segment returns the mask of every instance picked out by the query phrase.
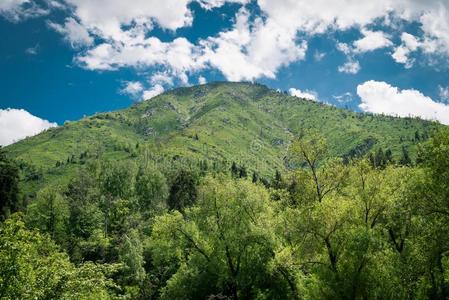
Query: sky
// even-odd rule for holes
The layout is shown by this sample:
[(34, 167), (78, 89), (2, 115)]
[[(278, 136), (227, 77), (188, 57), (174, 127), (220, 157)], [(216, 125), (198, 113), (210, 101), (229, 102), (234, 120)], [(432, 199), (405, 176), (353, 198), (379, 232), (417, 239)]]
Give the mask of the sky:
[(152, 97), (173, 88), (223, 80), (258, 82), (298, 97), (363, 112), (378, 113), (404, 117), (416, 116), (449, 125), (449, 0), (313, 0), (86, 0), (0, 0), (0, 145), (6, 145), (49, 128), (96, 113), (124, 108), (138, 101), (151, 101)]

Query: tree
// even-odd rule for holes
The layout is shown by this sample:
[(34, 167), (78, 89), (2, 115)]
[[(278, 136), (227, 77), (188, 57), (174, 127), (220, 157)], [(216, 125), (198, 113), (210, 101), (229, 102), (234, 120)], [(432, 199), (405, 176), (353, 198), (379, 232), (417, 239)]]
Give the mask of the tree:
[(385, 152), (385, 159), (388, 164), (393, 164), (394, 162), (394, 161), (391, 149), (388, 148)]
[(234, 177), (238, 177), (239, 173), (239, 168), (238, 168), (236, 163), (233, 160), (231, 167), (231, 173)]
[(404, 145), (402, 148), (402, 155), (400, 160), (399, 163), (404, 166), (409, 166), (413, 163), (412, 162), (407, 149)]
[(19, 191), (18, 187), (19, 177), (19, 170), (15, 163), (7, 158), (0, 145), (0, 220), (6, 218), (9, 214), (18, 210), (20, 206), (19, 203)]
[(382, 149), (383, 148), (378, 148), (378, 149), (375, 155), (374, 159), (375, 167), (380, 168), (384, 168), (387, 162), (386, 157)]
[[(311, 133), (311, 134), (295, 141), (289, 149), (289, 155), (290, 159), (293, 163), (305, 166), (314, 186), (316, 199), (320, 202), (332, 192), (338, 191), (344, 183), (344, 181), (347, 175), (347, 172), (343, 165), (341, 160), (330, 160), (326, 161), (324, 159), (327, 147), (324, 138), (317, 134)], [(326, 165), (326, 167), (321, 166)]]
[(102, 199), (102, 208), (104, 215), (104, 236), (106, 237), (108, 234), (110, 219), (110, 212), (114, 201), (118, 199), (127, 199), (132, 196), (135, 176), (133, 166), (126, 162), (113, 164), (109, 162), (104, 162), (101, 168), (99, 176), (99, 186), (103, 196)]
[(257, 172), (255, 171), (253, 171), (252, 177), (252, 181), (253, 183), (257, 183), (259, 180), (259, 176)]
[(190, 206), (195, 203), (197, 197), (197, 193), (196, 188), (198, 181), (198, 175), (193, 171), (185, 169), (181, 169), (176, 175), (173, 182), (172, 182), (167, 203), (169, 210), (182, 210), (186, 207)]
[(46, 232), (55, 240), (62, 244), (66, 240), (68, 227), (69, 211), (68, 203), (66, 201), (57, 191), (47, 187), (38, 192), (36, 198), (28, 207), (27, 216), (28, 222), (32, 227), (37, 228), (44, 232)]
[(197, 205), (185, 210), (183, 214), (176, 211), (156, 218), (151, 237), (152, 256), (156, 266), (165, 266), (172, 274), (162, 292), (162, 299), (172, 298), (201, 299), (218, 296), (232, 299), (245, 298), (254, 298), (258, 295), (268, 298), (286, 298), (289, 294), (287, 284), (279, 274), (269, 274), (267, 267), (274, 254), (275, 240), (270, 229), (272, 227), (273, 213), (267, 193), (263, 187), (257, 186), (246, 180), (232, 180), (224, 177), (214, 178), (207, 176), (199, 188)]
[(420, 140), (420, 135), (418, 130), (416, 130), (415, 133), (415, 139), (414, 137), (415, 142), (419, 142)]
[(141, 284), (145, 277), (145, 271), (143, 267), (144, 263), (143, 254), (143, 247), (137, 230), (133, 229), (124, 235), (122, 243), (119, 250), (119, 258), (120, 262), (124, 263), (125, 267), (124, 271), (124, 279), (126, 284)]
[(274, 188), (278, 189), (282, 188), (283, 184), (283, 179), (281, 173), (276, 168), (275, 176), (272, 184)]
[(20, 214), (14, 214), (0, 226), (0, 298), (5, 299), (109, 299), (115, 286), (111, 280), (106, 278), (105, 274), (108, 268), (111, 272), (114, 267), (96, 265), (89, 263), (84, 264), (77, 268), (69, 260), (68, 256), (64, 253), (59, 251), (59, 247), (46, 235), (42, 235), (39, 231), (27, 230)]
[(135, 186), (134, 190), (138, 199), (139, 206), (142, 212), (160, 212), (165, 208), (166, 204), (166, 200), (168, 196), (168, 188), (165, 176), (161, 172), (155, 168), (149, 167), (146, 168), (140, 167), (136, 177)]

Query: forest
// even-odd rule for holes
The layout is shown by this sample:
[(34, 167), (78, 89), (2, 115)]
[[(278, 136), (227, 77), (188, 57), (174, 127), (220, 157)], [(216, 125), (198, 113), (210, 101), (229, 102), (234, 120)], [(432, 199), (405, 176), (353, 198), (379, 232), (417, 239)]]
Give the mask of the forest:
[(447, 299), (449, 295), (449, 129), (443, 128), (433, 132), (430, 138), (419, 143), (416, 160), (411, 160), (405, 150), (400, 161), (380, 149), (360, 158), (329, 157), (326, 139), (317, 132), (309, 132), (293, 140), (286, 156), (289, 168), (277, 171), (271, 176), (261, 175), (238, 163), (220, 164), (210, 161), (175, 157), (169, 160), (154, 160), (142, 144), (131, 162), (99, 157), (76, 167), (76, 175), (68, 182), (41, 188), (32, 200), (24, 200), (19, 184), (22, 179), (19, 162), (6, 151), (0, 152), (0, 188), (1, 210), (0, 241), (0, 299)]

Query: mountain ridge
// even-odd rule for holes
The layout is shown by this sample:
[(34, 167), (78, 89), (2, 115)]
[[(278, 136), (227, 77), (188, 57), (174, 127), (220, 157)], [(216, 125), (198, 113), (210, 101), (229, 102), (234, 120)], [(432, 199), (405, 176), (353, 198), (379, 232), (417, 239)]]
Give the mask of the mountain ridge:
[(284, 159), (288, 145), (292, 140), (310, 130), (318, 131), (327, 139), (329, 146), (328, 156), (348, 158), (364, 155), (379, 148), (390, 149), (394, 158), (399, 159), (402, 149), (406, 148), (412, 158), (416, 158), (416, 144), (427, 138), (434, 129), (443, 126), (435, 122), (412, 118), (402, 118), (358, 113), (316, 102), (287, 95), (256, 83), (234, 82), (214, 82), (209, 84), (173, 89), (146, 101), (134, 104), (128, 108), (111, 112), (100, 113), (50, 129), (38, 135), (18, 142), (4, 149), (23, 163), (25, 170), (39, 173), (42, 181), (59, 181), (58, 177), (67, 178), (73, 175), (78, 164), (101, 157), (110, 160), (132, 159), (141, 154), (144, 148), (151, 153), (152, 159), (185, 157), (194, 160), (218, 161), (228, 168), (233, 161), (267, 176), (284, 167)]

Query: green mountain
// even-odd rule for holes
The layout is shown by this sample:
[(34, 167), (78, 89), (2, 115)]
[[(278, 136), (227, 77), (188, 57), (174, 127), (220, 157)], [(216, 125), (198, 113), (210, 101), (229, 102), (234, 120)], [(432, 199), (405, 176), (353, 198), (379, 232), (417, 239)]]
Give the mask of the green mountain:
[(399, 159), (405, 146), (413, 160), (416, 155), (416, 143), (427, 138), (432, 130), (442, 125), (414, 118), (404, 118), (356, 113), (320, 103), (286, 95), (258, 84), (218, 82), (203, 85), (172, 90), (147, 101), (136, 104), (127, 109), (105, 113), (99, 113), (74, 122), (67, 122), (62, 126), (50, 129), (36, 136), (26, 139), (5, 148), (9, 154), (20, 161), (24, 176), (24, 190), (31, 191), (47, 183), (65, 183), (75, 172), (78, 166), (99, 157), (114, 160), (131, 160), (143, 153), (153, 160), (173, 160), (187, 158), (193, 161), (207, 161), (229, 167), (233, 161), (265, 176), (272, 176), (275, 170), (285, 168), (284, 159), (289, 143), (296, 137), (310, 130), (316, 130), (326, 138), (329, 145), (329, 156), (351, 157), (364, 155), (379, 148), (391, 150), (394, 158)]

